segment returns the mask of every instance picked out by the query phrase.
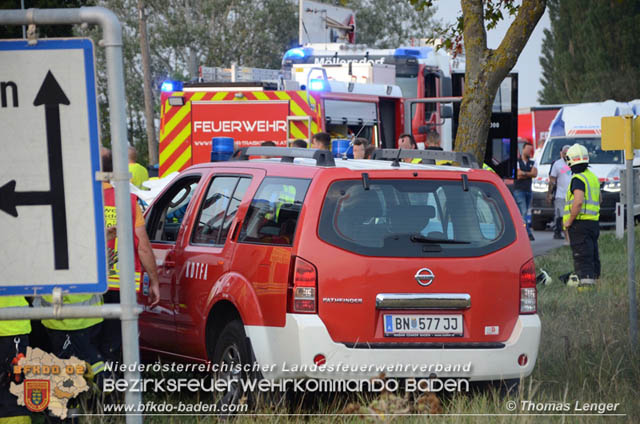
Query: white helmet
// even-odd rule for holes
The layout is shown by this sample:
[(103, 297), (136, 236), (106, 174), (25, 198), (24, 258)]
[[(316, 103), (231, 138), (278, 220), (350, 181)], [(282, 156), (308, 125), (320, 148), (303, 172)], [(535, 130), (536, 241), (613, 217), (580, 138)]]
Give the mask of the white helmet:
[(571, 167), (571, 166), (584, 163), (589, 163), (589, 155), (587, 149), (582, 145), (577, 143), (570, 147), (566, 154), (566, 159), (567, 165)]

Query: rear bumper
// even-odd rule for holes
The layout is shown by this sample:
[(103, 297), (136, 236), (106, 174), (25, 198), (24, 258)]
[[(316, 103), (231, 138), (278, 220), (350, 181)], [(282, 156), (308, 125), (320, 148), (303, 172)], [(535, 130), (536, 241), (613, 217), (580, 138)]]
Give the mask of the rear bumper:
[[(245, 332), (250, 339), (257, 362), (262, 366), (270, 369), (262, 375), (270, 379), (293, 378), (320, 378), (345, 379), (378, 377), (382, 372), (388, 377), (402, 378), (409, 377), (428, 377), (434, 373), (440, 378), (466, 378), (477, 381), (518, 378), (530, 375), (535, 365), (540, 341), (541, 323), (538, 315), (520, 315), (511, 335), (502, 348), (430, 349), (393, 348), (377, 349), (350, 348), (332, 340), (325, 326), (317, 315), (287, 314), (286, 325), (281, 327), (245, 326)], [(314, 366), (313, 357), (322, 353), (326, 358), (325, 369)], [(517, 362), (519, 355), (525, 353), (529, 359), (525, 366), (520, 366)]]

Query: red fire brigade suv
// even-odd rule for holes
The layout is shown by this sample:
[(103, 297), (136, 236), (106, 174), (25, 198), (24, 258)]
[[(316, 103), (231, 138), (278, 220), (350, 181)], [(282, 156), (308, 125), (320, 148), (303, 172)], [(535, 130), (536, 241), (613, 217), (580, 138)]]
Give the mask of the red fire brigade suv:
[[(536, 282), (533, 255), (518, 209), (506, 186), (494, 173), (471, 167), (429, 165), (430, 159), (453, 154), (458, 162), (475, 165), (466, 155), (445, 152), (378, 150), (374, 160), (334, 159), (328, 151), (266, 147), (243, 148), (238, 160), (196, 165), (185, 170), (158, 196), (146, 213), (147, 229), (159, 267), (161, 302), (156, 308), (145, 308), (140, 318), (142, 350), (179, 360), (262, 364), (265, 378), (366, 378), (379, 375), (380, 366), (388, 366), (386, 377), (459, 377), (474, 380), (516, 379), (531, 374), (537, 357), (541, 328), (537, 313)], [(403, 162), (406, 157), (423, 157), (423, 164)], [(245, 160), (249, 155), (273, 158)], [(147, 303), (142, 292), (138, 302)]]

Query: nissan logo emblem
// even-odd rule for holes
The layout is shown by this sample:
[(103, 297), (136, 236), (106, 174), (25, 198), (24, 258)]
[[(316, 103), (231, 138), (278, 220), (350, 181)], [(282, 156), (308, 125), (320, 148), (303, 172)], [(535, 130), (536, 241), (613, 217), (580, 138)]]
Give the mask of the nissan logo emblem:
[(423, 268), (419, 270), (418, 270), (415, 275), (414, 277), (418, 284), (425, 287), (430, 285), (433, 281), (435, 277), (434, 273), (428, 268)]

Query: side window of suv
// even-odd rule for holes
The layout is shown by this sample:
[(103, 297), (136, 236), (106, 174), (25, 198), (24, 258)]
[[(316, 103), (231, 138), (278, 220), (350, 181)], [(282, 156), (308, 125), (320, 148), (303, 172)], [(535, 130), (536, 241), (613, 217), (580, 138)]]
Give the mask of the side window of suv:
[(223, 244), (227, 236), (230, 225), (237, 212), (239, 206), (252, 179), (248, 178), (231, 176), (220, 176), (213, 179), (201, 206), (198, 215), (191, 239), (191, 242), (195, 244), (205, 244), (212, 245)]
[(283, 245), (292, 245), (298, 218), (310, 181), (306, 179), (267, 177), (262, 182), (250, 206), (239, 237), (239, 242), (259, 243)]
[(147, 226), (147, 232), (151, 241), (162, 242), (175, 242), (183, 219), (190, 201), (200, 180), (200, 176), (188, 176), (174, 183), (170, 189), (155, 203), (148, 219)]

